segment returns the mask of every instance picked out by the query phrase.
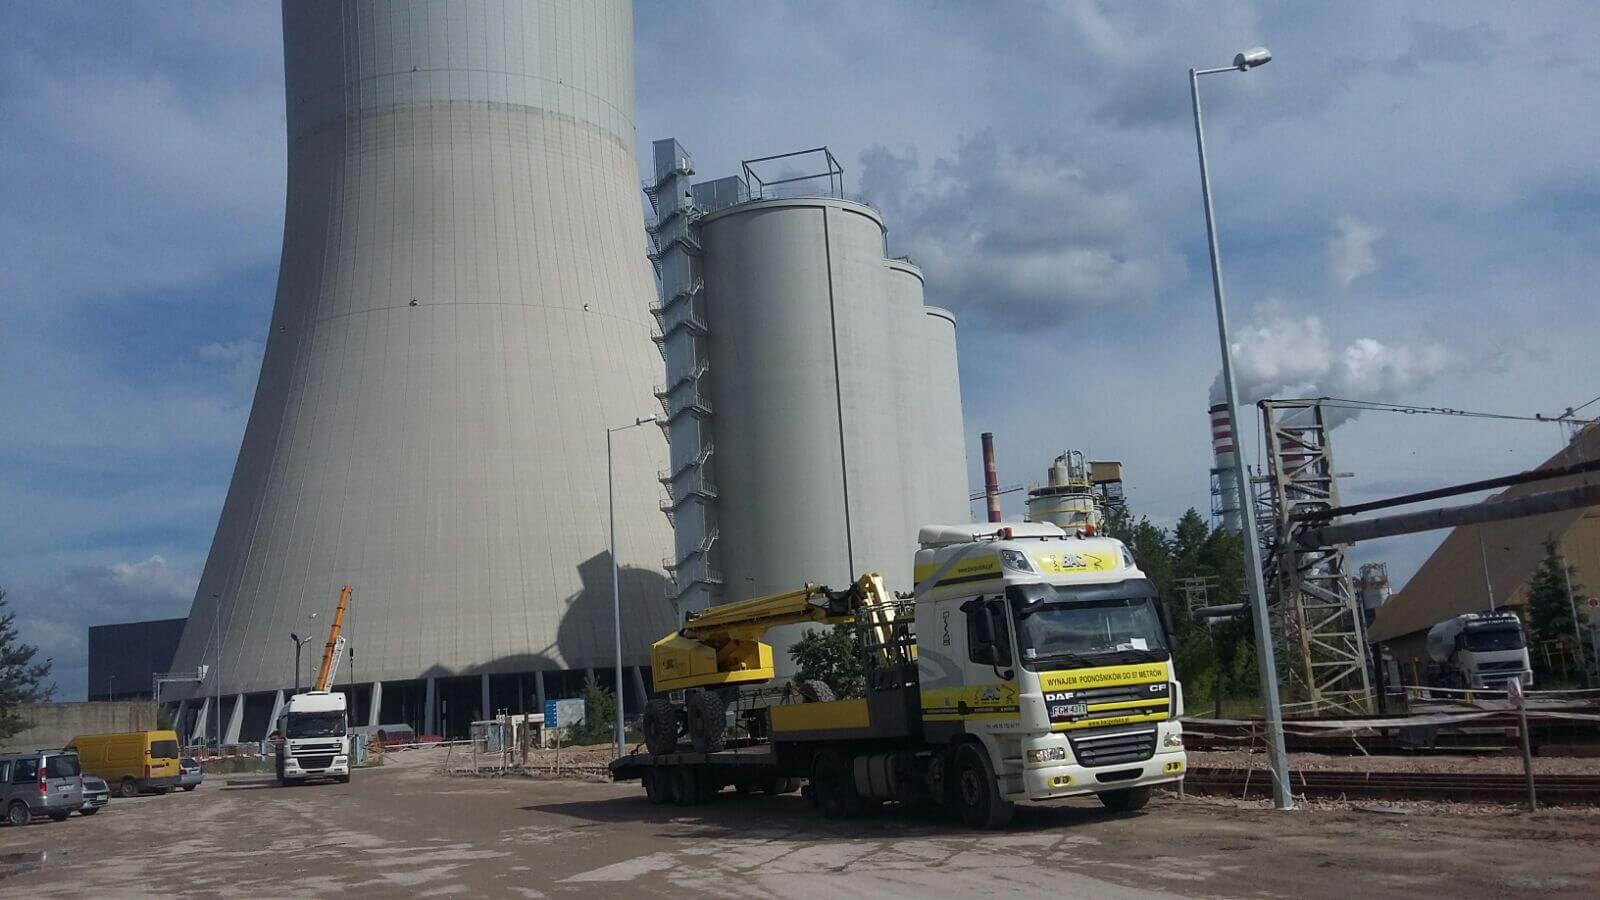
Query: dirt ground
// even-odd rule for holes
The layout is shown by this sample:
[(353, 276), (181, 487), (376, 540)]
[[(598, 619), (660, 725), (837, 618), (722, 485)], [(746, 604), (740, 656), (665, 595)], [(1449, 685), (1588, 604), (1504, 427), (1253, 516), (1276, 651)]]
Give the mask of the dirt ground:
[(1370, 897), (1551, 895), (1592, 896), (1600, 864), (1600, 813), (1578, 810), (1460, 816), (1447, 811), (1312, 807), (1287, 814), (1236, 801), (1161, 796), (1139, 814), (1110, 815), (1091, 800), (1022, 809), (1007, 832), (978, 834), (888, 807), (875, 816), (848, 822), (822, 822), (801, 796), (742, 799), (727, 791), (709, 805), (687, 808), (651, 806), (635, 784), (442, 776), (442, 751), (403, 753), (380, 769), (358, 771), (352, 783), (281, 788), (253, 776), (212, 779), (194, 793), (113, 801), (99, 816), (0, 830), (0, 894), (39, 896), (329, 896), (353, 891), (390, 896), (866, 897), (1015, 895), (1123, 898), (1169, 896)]

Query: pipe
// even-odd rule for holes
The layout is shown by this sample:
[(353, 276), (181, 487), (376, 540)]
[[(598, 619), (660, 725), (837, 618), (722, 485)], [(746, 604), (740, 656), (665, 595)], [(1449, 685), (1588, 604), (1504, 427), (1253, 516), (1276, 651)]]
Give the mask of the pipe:
[(1314, 509), (1295, 513), (1290, 516), (1290, 521), (1325, 521), (1341, 516), (1354, 515), (1359, 513), (1495, 488), (1512, 486), (1539, 481), (1566, 477), (1600, 471), (1600, 458), (1565, 466), (1536, 469), (1510, 475), (1374, 501), (1329, 509)]
[(1533, 494), (1511, 499), (1387, 516), (1358, 522), (1303, 529), (1294, 538), (1302, 547), (1316, 547), (1432, 530), (1533, 516), (1600, 504), (1600, 482), (1576, 487)]
[(985, 493), (987, 508), (987, 521), (995, 523), (1002, 521), (1000, 502), (1000, 494), (994, 449), (993, 432), (984, 432), (980, 436), (985, 477)]

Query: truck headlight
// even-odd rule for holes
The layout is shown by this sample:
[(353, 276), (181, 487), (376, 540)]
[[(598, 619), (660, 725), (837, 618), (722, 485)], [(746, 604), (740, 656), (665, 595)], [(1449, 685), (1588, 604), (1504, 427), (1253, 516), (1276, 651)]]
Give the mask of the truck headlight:
[(1165, 734), (1163, 741), (1163, 746), (1169, 748), (1175, 747), (1180, 748), (1184, 745), (1181, 732), (1170, 731)]
[(1034, 569), (1025, 553), (1016, 550), (1002, 549), (997, 552), (1001, 563), (1006, 567), (1020, 572), (1033, 573)]
[(1030, 764), (1041, 764), (1056, 761), (1064, 761), (1067, 757), (1067, 748), (1058, 746), (1026, 750), (1026, 761)]

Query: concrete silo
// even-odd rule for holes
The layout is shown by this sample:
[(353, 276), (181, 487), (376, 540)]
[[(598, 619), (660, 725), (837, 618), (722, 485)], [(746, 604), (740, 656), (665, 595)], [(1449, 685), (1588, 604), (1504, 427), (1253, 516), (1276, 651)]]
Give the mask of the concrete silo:
[[(657, 212), (654, 259), (661, 282), (657, 315), (668, 378), (660, 393), (671, 438), (672, 468), (662, 474), (676, 531), (675, 590), (680, 611), (793, 589), (807, 582), (843, 585), (863, 572), (878, 571), (895, 590), (910, 590), (918, 527), (928, 523), (967, 521), (966, 483), (953, 317), (923, 305), (922, 273), (907, 261), (885, 259), (885, 224), (875, 208), (843, 198), (842, 173), (827, 150), (829, 190), (824, 196), (761, 197), (767, 188), (746, 163), (744, 177), (690, 183), (694, 168), (687, 152), (673, 140), (655, 142), (656, 182), (648, 189)], [(793, 633), (772, 635), (780, 650)]]
[[(585, 670), (612, 667), (611, 560), (608, 550), (606, 430), (649, 413), (660, 360), (650, 344), (652, 280), (639, 248), (643, 224), (636, 189), (631, 7), (627, 0), (375, 3), (286, 0), (283, 8), (288, 145), (288, 189), (283, 257), (261, 377), (235, 472), (174, 667), (212, 666), (223, 698), (225, 738), (259, 740), (277, 692), (294, 684), (292, 633), (315, 635), (304, 669), (311, 669), (341, 584), (356, 591), (346, 629), (354, 652), (338, 682), (354, 681), (354, 718), (458, 732), (470, 712), (534, 706), (546, 692), (569, 694)], [(672, 545), (652, 474), (666, 462), (660, 434), (650, 427), (616, 435), (619, 540), (628, 663), (638, 666), (671, 619), (660, 561)], [(189, 711), (215, 693), (215, 679), (198, 691)]]

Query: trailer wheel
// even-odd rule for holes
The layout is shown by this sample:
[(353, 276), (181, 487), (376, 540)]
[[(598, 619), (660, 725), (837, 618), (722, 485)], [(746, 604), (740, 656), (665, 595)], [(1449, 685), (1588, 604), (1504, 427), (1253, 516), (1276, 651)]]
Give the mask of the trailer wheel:
[(1106, 809), (1115, 812), (1123, 813), (1136, 811), (1144, 807), (1152, 797), (1153, 791), (1152, 786), (1145, 786), (1098, 793), (1098, 798)]
[(654, 698), (649, 701), (643, 713), (642, 728), (647, 748), (652, 755), (663, 755), (672, 753), (677, 749), (679, 731), (677, 710), (670, 701), (664, 698)]
[(996, 775), (986, 753), (980, 745), (964, 744), (955, 753), (953, 801), (963, 820), (969, 827), (988, 830), (1002, 828), (1010, 821), (1015, 810), (1015, 804), (1001, 797)]
[(681, 806), (691, 806), (700, 802), (698, 795), (699, 781), (691, 766), (676, 766), (671, 770), (672, 790), (672, 799), (675, 804)]
[(823, 816), (829, 819), (844, 819), (857, 817), (864, 811), (866, 803), (856, 790), (850, 757), (836, 748), (823, 749), (814, 762), (812, 781), (814, 798)]
[(726, 705), (721, 696), (713, 692), (701, 690), (687, 697), (687, 729), (692, 743), (697, 752), (706, 753), (718, 752), (724, 748), (724, 734), (726, 727), (725, 711)]
[(657, 770), (651, 769), (644, 772), (641, 777), (641, 781), (649, 802), (655, 805), (661, 805), (671, 802), (664, 787), (661, 783)]

